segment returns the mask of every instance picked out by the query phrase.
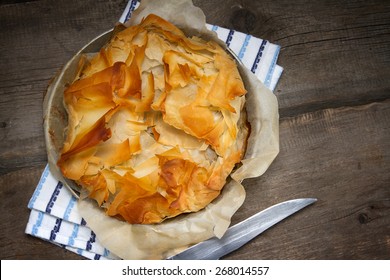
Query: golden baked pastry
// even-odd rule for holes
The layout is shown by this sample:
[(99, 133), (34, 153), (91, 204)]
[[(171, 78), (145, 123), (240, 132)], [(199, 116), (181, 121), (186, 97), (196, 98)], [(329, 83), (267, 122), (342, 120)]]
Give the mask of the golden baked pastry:
[(234, 166), (241, 161), (244, 154), (248, 132), (244, 107), (246, 91), (234, 60), (217, 43), (194, 37), (188, 39), (180, 29), (156, 15), (149, 15), (139, 24), (115, 33), (109, 43), (81, 67), (76, 79), (64, 92), (64, 102), (68, 115), (67, 135), (60, 157), (57, 163), (64, 176), (74, 181), (111, 216), (115, 216), (134, 224), (144, 224), (159, 223), (165, 219), (184, 213), (197, 211), (205, 207), (218, 196)]

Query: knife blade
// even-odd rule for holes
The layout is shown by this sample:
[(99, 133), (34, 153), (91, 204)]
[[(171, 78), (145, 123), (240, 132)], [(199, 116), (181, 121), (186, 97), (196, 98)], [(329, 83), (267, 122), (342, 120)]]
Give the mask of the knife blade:
[(318, 200), (315, 198), (301, 198), (283, 202), (272, 206), (229, 228), (221, 238), (214, 237), (192, 246), (178, 254), (167, 258), (170, 260), (216, 260), (229, 253), (239, 248), (263, 232), (284, 219)]

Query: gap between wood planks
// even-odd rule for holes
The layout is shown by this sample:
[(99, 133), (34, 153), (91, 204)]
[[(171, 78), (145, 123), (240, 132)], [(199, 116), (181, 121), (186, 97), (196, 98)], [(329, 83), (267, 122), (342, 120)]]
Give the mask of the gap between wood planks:
[(341, 103), (335, 102), (329, 102), (325, 104), (320, 103), (299, 105), (293, 107), (285, 108), (279, 108), (280, 120), (291, 118), (295, 118), (301, 115), (310, 114), (319, 111), (330, 109), (339, 109), (343, 108), (352, 107), (368, 106), (372, 104), (384, 102), (389, 102), (390, 98), (387, 96), (379, 96), (381, 97), (374, 98), (367, 100), (355, 100), (345, 101)]

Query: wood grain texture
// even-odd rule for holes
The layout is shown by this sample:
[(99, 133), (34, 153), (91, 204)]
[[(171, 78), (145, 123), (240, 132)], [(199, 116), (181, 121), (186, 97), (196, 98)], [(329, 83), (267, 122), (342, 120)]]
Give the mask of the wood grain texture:
[[(390, 255), (389, 239), (390, 225), (390, 143), (389, 139), (390, 129), (390, 100), (382, 103), (374, 103), (367, 105), (322, 110), (281, 120), (280, 129), (281, 147), (280, 154), (268, 171), (259, 179), (244, 181), (247, 192), (247, 198), (241, 210), (235, 217), (238, 221), (266, 207), (291, 198), (308, 197), (316, 197), (320, 200), (308, 209), (297, 214), (282, 223), (287, 224), (273, 228), (248, 245), (253, 249), (233, 252), (231, 258), (252, 258), (251, 253), (256, 250), (260, 259), (316, 259), (320, 258), (325, 259), (357, 259), (364, 258), (375, 259)], [(279, 251), (280, 244), (283, 244), (284, 251)]]
[[(303, 0), (291, 1), (286, 0), (278, 1), (229, 1), (220, 0), (208, 2), (204, 10), (207, 18), (212, 18), (214, 23), (228, 28), (232, 28), (244, 32), (248, 32), (261, 38), (265, 38), (281, 46), (281, 52), (279, 62), (284, 68), (284, 74), (276, 90), (279, 99), (281, 117), (290, 116), (320, 109), (359, 105), (383, 100), (389, 98), (390, 82), (389, 76), (390, 68), (390, 2), (378, 0), (370, 1), (307, 1)], [(217, 5), (220, 9), (212, 9), (213, 5)]]
[[(228, 255), (225, 259), (390, 259), (390, 10), (390, 1), (357, 1), (302, 1), (194, 0), (195, 4), (204, 10), (208, 22), (264, 38), (282, 47), (278, 63), (284, 67), (284, 73), (275, 91), (280, 105), (280, 153), (266, 173), (261, 177), (244, 181), (247, 192), (246, 200), (231, 222), (236, 223), (269, 206), (288, 199), (302, 197), (317, 197), (318, 202), (272, 228), (239, 250)], [(74, 53), (89, 41), (115, 24), (126, 5), (127, 0), (38, 1), (0, 1), (0, 199), (1, 223), (4, 229), (0, 232), (0, 259), (83, 259), (76, 255), (42, 240), (23, 234), (29, 213), (27, 205), (46, 163), (46, 156), (42, 124), (42, 101), (48, 83)]]

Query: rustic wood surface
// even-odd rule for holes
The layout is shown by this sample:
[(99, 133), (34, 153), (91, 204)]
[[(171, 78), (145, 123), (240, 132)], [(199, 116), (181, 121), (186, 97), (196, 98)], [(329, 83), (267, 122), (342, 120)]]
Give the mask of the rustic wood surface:
[[(285, 70), (275, 91), (280, 105), (280, 153), (267, 172), (259, 178), (244, 181), (248, 198), (233, 218), (233, 224), (277, 202), (300, 197), (317, 197), (318, 202), (272, 228), (245, 246), (224, 258), (229, 259), (390, 259), (390, 1), (376, 0), (371, 1), (321, 0), (305, 1), (193, 0), (205, 12), (208, 22), (264, 38), (282, 46), (278, 62)], [(75, 254), (24, 233), (29, 214), (27, 205), (46, 164), (46, 158), (42, 122), (42, 100), (48, 83), (73, 54), (91, 39), (114, 25), (126, 6), (127, 0), (41, 1), (0, 1), (0, 210), (1, 214), (0, 259), (84, 259)]]

